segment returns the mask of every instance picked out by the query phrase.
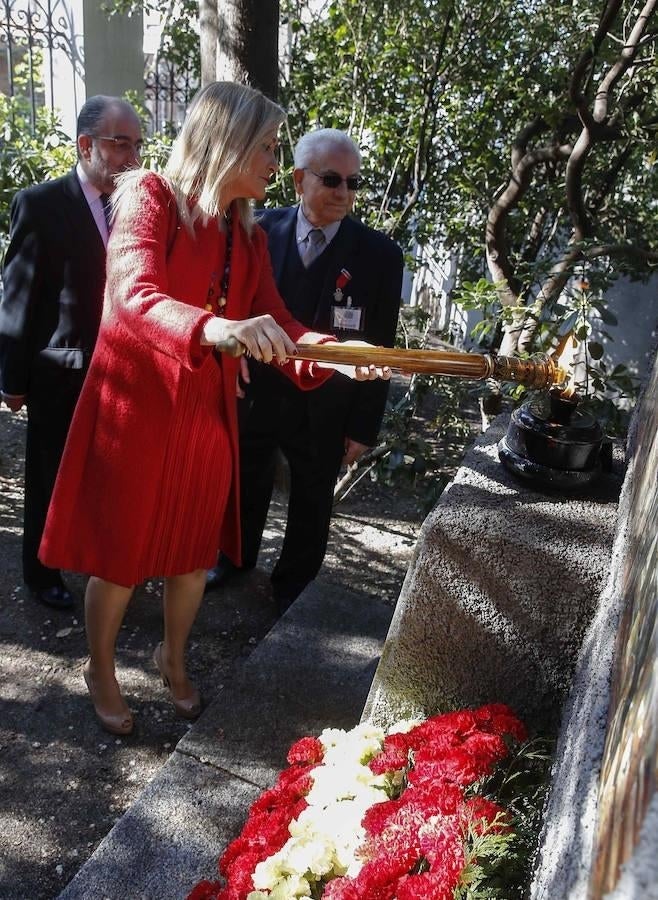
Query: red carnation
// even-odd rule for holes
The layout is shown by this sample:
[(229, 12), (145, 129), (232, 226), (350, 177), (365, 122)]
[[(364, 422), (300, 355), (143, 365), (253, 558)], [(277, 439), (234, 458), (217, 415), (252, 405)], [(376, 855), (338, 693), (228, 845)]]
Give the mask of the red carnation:
[(401, 799), (407, 802), (412, 802), (426, 809), (429, 815), (441, 814), (446, 815), (454, 814), (460, 806), (463, 800), (463, 790), (457, 785), (450, 782), (429, 780), (415, 785), (404, 793)]
[(393, 900), (396, 894), (396, 886), (400, 877), (408, 872), (415, 861), (415, 855), (408, 854), (407, 858), (399, 856), (395, 857), (388, 854), (385, 847), (381, 856), (365, 864), (354, 880), (354, 885), (358, 898), (368, 898), (368, 900)]
[(475, 758), (467, 751), (460, 748), (454, 748), (441, 759), (434, 762), (422, 763), (409, 772), (407, 777), (409, 784), (414, 785), (429, 781), (442, 780), (465, 786), (472, 784), (491, 772), (492, 764)]
[(241, 837), (248, 841), (252, 841), (256, 839), (261, 835), (265, 833), (272, 833), (283, 830), (287, 833), (288, 826), (290, 821), (287, 809), (281, 808), (266, 812), (261, 812), (250, 815), (242, 830)]
[(220, 857), (218, 863), (218, 867), (220, 874), (226, 877), (227, 871), (236, 858), (248, 851), (248, 842), (240, 835), (228, 845)]
[(493, 703), (481, 707), (474, 713), (480, 727), (498, 734), (510, 734), (519, 742), (527, 740), (527, 731), (524, 725), (514, 714), (510, 707), (501, 703)]
[(205, 880), (200, 882), (196, 885), (188, 896), (186, 900), (219, 900), (219, 896), (224, 890), (219, 882), (212, 882)]
[[(396, 733), (384, 738), (382, 751), (371, 760), (370, 769), (377, 774), (402, 770), (404, 788), (397, 799), (374, 803), (361, 819), (367, 836), (357, 853), (364, 864), (356, 878), (338, 877), (325, 886), (322, 900), (451, 900), (465, 863), (465, 843), (469, 830), (479, 835), (490, 829), (498, 833), (510, 830), (511, 817), (495, 802), (476, 795), (464, 800), (464, 789), (492, 773), (495, 765), (509, 753), (505, 735), (522, 741), (527, 736), (523, 725), (505, 704), (490, 704), (473, 711), (458, 711), (435, 716), (406, 733)], [(313, 784), (313, 771), (325, 754), (321, 742), (308, 736), (294, 743), (288, 754), (289, 767), (280, 774), (275, 785), (254, 801), (241, 835), (229, 845), (220, 860), (219, 870), (229, 882), (223, 889), (217, 882), (199, 882), (187, 900), (244, 900), (253, 889), (253, 873), (257, 864), (282, 848), (289, 836), (289, 826), (308, 805), (305, 798)]]
[(361, 896), (357, 890), (352, 879), (345, 877), (338, 877), (328, 882), (324, 889), (322, 896), (322, 900), (360, 900)]
[(412, 875), (402, 878), (398, 883), (396, 894), (397, 900), (453, 900), (455, 883), (451, 885), (442, 874), (429, 872), (419, 875)]
[(442, 758), (454, 748), (462, 745), (464, 739), (459, 735), (454, 732), (444, 732), (436, 735), (430, 740), (418, 746), (413, 755), (414, 765), (424, 761), (436, 761)]
[[(491, 830), (496, 833), (504, 833), (510, 830), (510, 820), (506, 811), (496, 803), (481, 796), (474, 796), (465, 802), (461, 813), (462, 821), (467, 827), (469, 823), (476, 833), (481, 834), (486, 830)], [(495, 817), (499, 816), (498, 822), (492, 827)]]
[(430, 742), (438, 739), (440, 735), (447, 733), (463, 736), (474, 730), (477, 726), (476, 718), (471, 711), (465, 710), (447, 713), (432, 717), (414, 728), (409, 733), (413, 746), (421, 746), (423, 742)]
[(229, 867), (226, 874), (227, 882), (227, 895), (226, 900), (246, 900), (247, 894), (254, 890), (254, 888), (252, 876), (256, 866), (262, 859), (260, 854), (253, 852), (248, 852), (233, 860)]
[(290, 748), (287, 755), (287, 760), (290, 765), (299, 764), (316, 764), (322, 761), (324, 754), (324, 749), (322, 744), (318, 738), (308, 736), (302, 738), (293, 744)]
[(483, 732), (477, 732), (468, 736), (462, 745), (463, 749), (472, 754), (483, 765), (488, 766), (505, 758), (509, 752), (507, 745), (503, 739), (499, 734)]
[(459, 816), (443, 817), (439, 816), (424, 825), (420, 834), (420, 847), (422, 854), (430, 864), (430, 871), (443, 875), (445, 881), (453, 886), (457, 884), (459, 875), (464, 865), (463, 829)]
[(402, 803), (401, 799), (380, 802), (373, 805), (367, 810), (361, 822), (362, 825), (369, 835), (375, 836), (381, 833), (388, 824), (392, 818), (401, 807)]
[(382, 751), (378, 754), (370, 761), (369, 766), (371, 770), (375, 774), (383, 774), (390, 771), (394, 771), (405, 767), (408, 763), (409, 751), (411, 745), (408, 733), (401, 733), (397, 732), (384, 738)]
[(279, 777), (274, 787), (263, 792), (250, 808), (250, 814), (271, 810), (278, 807), (291, 805), (309, 793), (313, 783), (310, 774), (315, 767), (313, 764), (308, 766), (295, 766), (282, 772)]

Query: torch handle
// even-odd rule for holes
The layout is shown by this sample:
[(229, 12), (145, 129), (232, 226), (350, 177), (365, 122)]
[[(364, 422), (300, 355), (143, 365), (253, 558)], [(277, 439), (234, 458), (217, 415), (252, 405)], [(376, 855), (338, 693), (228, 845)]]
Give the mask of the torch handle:
[(222, 353), (234, 358), (238, 358), (246, 353), (246, 346), (236, 338), (232, 336), (215, 344), (215, 350), (220, 353)]
[[(406, 374), (433, 374), (477, 380), (481, 380), (492, 377), (501, 380), (513, 381), (537, 388), (549, 387), (564, 380), (565, 373), (555, 364), (551, 357), (539, 356), (524, 361), (514, 357), (498, 357), (488, 354), (443, 350), (423, 350), (391, 348), (376, 346), (352, 346), (331, 342), (323, 344), (296, 344), (295, 359), (327, 363), (331, 365), (343, 365), (388, 367), (393, 370)], [(216, 350), (236, 358), (247, 352), (245, 346), (233, 336), (216, 345)]]

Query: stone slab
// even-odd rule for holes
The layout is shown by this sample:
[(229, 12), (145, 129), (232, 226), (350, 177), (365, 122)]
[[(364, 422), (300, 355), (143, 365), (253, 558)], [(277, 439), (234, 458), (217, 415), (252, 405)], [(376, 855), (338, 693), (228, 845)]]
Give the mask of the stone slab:
[(60, 900), (131, 900), (151, 898), (161, 900), (182, 900), (199, 880), (216, 878), (218, 853), (237, 833), (245, 811), (260, 792), (259, 788), (229, 774), (215, 769), (176, 751), (151, 783), (101, 843), (90, 859), (60, 895)]
[(506, 432), (508, 416), (499, 417), (466, 455), (464, 463), (423, 525), (399, 599), (384, 650), (364, 712), (364, 718), (385, 726), (405, 716), (425, 716), (449, 709), (489, 702), (508, 702), (528, 724), (555, 732), (584, 634), (607, 579), (622, 471), (604, 475), (588, 495), (546, 494), (512, 476), (498, 460), (497, 444)]
[(319, 733), (325, 727), (351, 728), (358, 722), (376, 668), (392, 614), (391, 606), (317, 580), (307, 588), (241, 668), (240, 678), (223, 690), (198, 723), (180, 742), (178, 749), (265, 787), (284, 764), (287, 747), (300, 736)]
[(287, 747), (299, 736), (318, 733), (325, 727), (353, 727), (359, 719), (392, 615), (392, 608), (387, 604), (318, 580), (307, 588), (238, 670), (231, 684), (225, 687), (177, 746), (167, 763), (109, 834), (61, 895), (59, 900), (182, 900), (198, 880), (215, 878), (217, 858), (243, 824), (249, 805), (285, 765)]

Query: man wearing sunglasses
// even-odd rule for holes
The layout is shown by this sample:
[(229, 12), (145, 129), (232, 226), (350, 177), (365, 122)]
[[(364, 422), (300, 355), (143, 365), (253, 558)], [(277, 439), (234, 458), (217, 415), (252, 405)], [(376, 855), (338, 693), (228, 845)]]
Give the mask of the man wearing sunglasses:
[(67, 175), (18, 192), (12, 203), (10, 240), (5, 259), (3, 275), (4, 292), (0, 301), (0, 385), (2, 399), (14, 412), (27, 405), (27, 424), (23, 551), (23, 580), (32, 598), (52, 608), (68, 610), (75, 604), (58, 571), (43, 567), (37, 555), (49, 502), (70, 422), (94, 346), (100, 322), (105, 276), (105, 250), (109, 233), (109, 196), (115, 188), (114, 176), (139, 164), (142, 127), (133, 106), (118, 98), (95, 95), (82, 106), (77, 120), (77, 166)]
[[(337, 373), (318, 389), (303, 393), (288, 384), (275, 367), (250, 363), (250, 380), (240, 409), (242, 536), (244, 569), (255, 566), (272, 493), (277, 453), (281, 449), (290, 466), (290, 492), (286, 531), (282, 552), (271, 576), (274, 599), (282, 612), (318, 573), (326, 552), (335, 482), (341, 466), (351, 464), (376, 442), (386, 403), (388, 382), (352, 382)], [(360, 339), (376, 345), (393, 346), (400, 303), (403, 265), (401, 249), (385, 236), (349, 217), (361, 184), (359, 148), (345, 133), (331, 128), (305, 134), (295, 149), (293, 178), (300, 203), (293, 207), (264, 211), (257, 221), (266, 230), (275, 278), (284, 300), (297, 319), (316, 330), (334, 334), (339, 339)], [(209, 572), (207, 590), (221, 584), (233, 570), (228, 560), (221, 556), (217, 567)]]

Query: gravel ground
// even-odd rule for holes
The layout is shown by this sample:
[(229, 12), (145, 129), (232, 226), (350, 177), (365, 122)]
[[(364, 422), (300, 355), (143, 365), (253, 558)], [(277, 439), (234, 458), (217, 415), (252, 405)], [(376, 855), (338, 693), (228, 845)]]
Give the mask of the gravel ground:
[[(32, 602), (21, 589), (20, 552), (25, 415), (0, 411), (0, 572), (0, 643), (0, 898), (39, 900), (56, 897), (162, 765), (189, 726), (175, 717), (151, 659), (161, 631), (161, 582), (148, 582), (137, 589), (120, 633), (117, 650), (117, 674), (137, 721), (135, 731), (129, 738), (115, 738), (99, 728), (80, 673), (86, 654), (81, 601), (85, 579), (71, 574), (67, 580), (81, 602), (75, 614), (53, 612)], [(363, 478), (337, 509), (322, 577), (396, 602), (419, 527), (431, 482), (427, 479), (417, 491), (387, 488)], [(226, 590), (208, 595), (194, 628), (190, 651), (190, 673), (206, 698), (211, 698), (218, 686), (239, 675), (239, 665), (275, 623), (267, 576), (281, 541), (284, 509), (281, 496), (275, 498), (258, 570), (236, 579)], [(446, 480), (453, 468), (444, 463), (432, 476)]]

